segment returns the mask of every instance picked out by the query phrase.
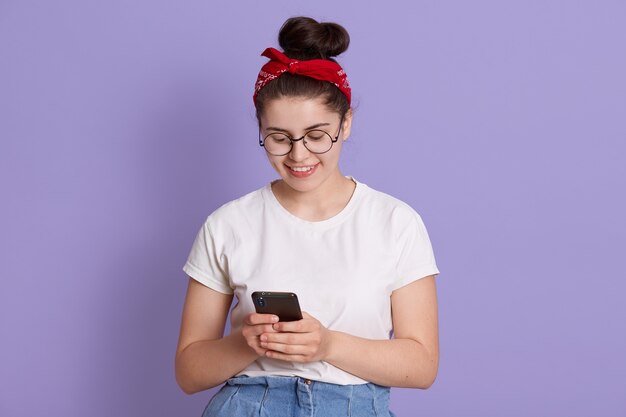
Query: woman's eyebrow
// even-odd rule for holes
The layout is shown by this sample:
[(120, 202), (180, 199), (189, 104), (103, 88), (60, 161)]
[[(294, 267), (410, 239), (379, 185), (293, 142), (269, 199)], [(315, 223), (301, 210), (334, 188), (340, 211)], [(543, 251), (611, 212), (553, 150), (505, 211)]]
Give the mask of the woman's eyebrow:
[[(303, 130), (310, 130), (318, 128), (324, 126), (330, 126), (330, 123), (318, 123), (316, 124), (308, 127)], [(264, 130), (270, 130), (279, 132), (290, 133), (288, 130), (276, 127), (269, 126)]]

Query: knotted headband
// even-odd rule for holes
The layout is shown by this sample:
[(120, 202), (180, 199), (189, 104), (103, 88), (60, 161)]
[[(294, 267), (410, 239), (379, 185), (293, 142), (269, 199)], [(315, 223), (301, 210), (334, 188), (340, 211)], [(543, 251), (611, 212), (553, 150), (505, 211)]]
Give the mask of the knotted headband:
[(277, 78), (281, 75), (286, 72), (293, 74), (297, 74), (332, 83), (347, 97), (349, 106), (351, 102), (351, 89), (346, 74), (340, 65), (330, 60), (319, 59), (305, 60), (301, 61), (289, 58), (281, 52), (274, 48), (268, 48), (260, 55), (270, 58), (270, 61), (265, 64), (260, 71), (255, 86), (253, 100), (256, 106), (256, 98), (259, 91), (269, 82)]

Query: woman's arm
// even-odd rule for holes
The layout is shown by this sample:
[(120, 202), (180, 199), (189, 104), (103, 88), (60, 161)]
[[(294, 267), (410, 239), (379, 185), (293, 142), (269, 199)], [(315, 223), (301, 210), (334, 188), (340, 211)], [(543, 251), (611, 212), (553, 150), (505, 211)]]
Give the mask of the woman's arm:
[(391, 298), (394, 339), (387, 341), (366, 340), (343, 333), (334, 333), (327, 361), (366, 380), (385, 386), (410, 387), (426, 389), (433, 384), (437, 374), (439, 354), (438, 341), (438, 322), (436, 288), (434, 275), (416, 281), (393, 292)]
[(438, 370), (438, 322), (436, 289), (434, 276), (430, 276), (418, 280), (393, 292), (391, 298), (394, 333), (394, 340), (370, 340), (326, 329), (315, 319), (309, 316), (300, 322), (278, 323), (273, 326), (279, 333), (261, 335), (262, 346), (268, 349), (267, 357), (298, 362), (309, 362), (315, 360), (323, 360), (363, 379), (384, 386), (409, 387), (426, 389), (433, 384)]
[[(233, 296), (221, 293), (205, 286), (194, 279), (190, 278), (184, 307), (178, 344), (175, 361), (175, 370), (177, 383), (185, 393), (190, 394), (208, 389), (220, 384), (240, 371), (259, 357), (259, 354), (249, 347), (242, 333), (235, 333), (223, 338), (225, 324)], [(264, 330), (271, 331), (270, 325)]]

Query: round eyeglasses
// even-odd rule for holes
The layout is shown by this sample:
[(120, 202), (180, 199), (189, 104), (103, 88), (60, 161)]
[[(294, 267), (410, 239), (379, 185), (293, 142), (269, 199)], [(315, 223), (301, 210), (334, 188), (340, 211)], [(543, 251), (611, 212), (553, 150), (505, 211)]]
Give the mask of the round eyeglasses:
[(262, 140), (260, 129), (259, 132), (259, 145), (265, 148), (266, 152), (275, 156), (284, 156), (291, 152), (294, 142), (303, 141), (303, 144), (308, 151), (315, 154), (322, 154), (328, 152), (332, 147), (334, 143), (338, 141), (339, 136), (343, 122), (343, 117), (340, 123), (339, 130), (334, 138), (330, 134), (323, 130), (317, 129), (308, 130), (301, 138), (293, 138), (285, 133), (276, 132), (268, 134)]

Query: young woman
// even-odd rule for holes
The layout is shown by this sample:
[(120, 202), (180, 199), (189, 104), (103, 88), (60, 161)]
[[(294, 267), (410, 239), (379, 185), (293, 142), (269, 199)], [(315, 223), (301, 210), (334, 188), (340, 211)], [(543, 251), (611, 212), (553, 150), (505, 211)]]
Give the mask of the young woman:
[[(360, 416), (389, 416), (389, 386), (427, 388), (434, 382), (438, 367), (438, 328), (435, 277), (438, 272), (426, 229), (419, 215), (409, 205), (342, 174), (338, 165), (343, 143), (349, 137), (352, 123), (351, 92), (345, 73), (333, 58), (348, 49), (349, 35), (342, 26), (299, 17), (286, 20), (278, 37), (284, 53), (270, 47), (262, 54), (271, 60), (260, 70), (254, 93), (262, 147), (280, 179), (217, 209), (206, 219), (197, 236), (183, 270), (190, 276), (176, 357), (176, 379), (184, 393), (192, 394), (227, 382), (208, 404), (202, 416)], [(296, 292), (304, 314), (302, 320), (281, 322), (273, 314), (256, 314), (250, 294), (256, 291)], [(238, 299), (231, 313), (231, 333), (224, 337), (224, 327), (234, 294)]]

